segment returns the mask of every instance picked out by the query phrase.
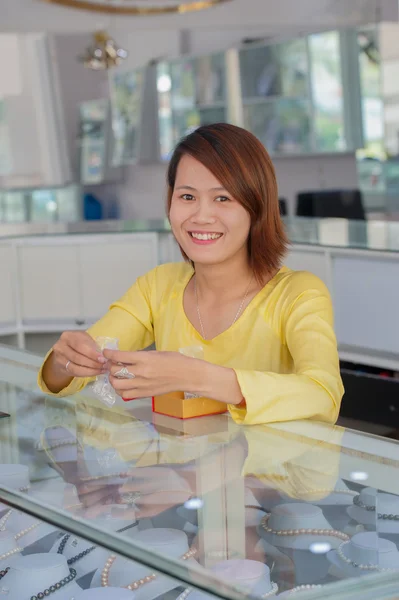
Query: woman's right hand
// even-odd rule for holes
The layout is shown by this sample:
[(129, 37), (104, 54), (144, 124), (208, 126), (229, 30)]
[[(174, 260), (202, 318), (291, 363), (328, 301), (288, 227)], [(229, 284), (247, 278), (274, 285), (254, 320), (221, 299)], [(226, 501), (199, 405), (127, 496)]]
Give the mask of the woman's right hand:
[(60, 337), (53, 347), (53, 351), (50, 358), (52, 372), (65, 376), (84, 378), (97, 376), (107, 371), (107, 361), (103, 356), (95, 342), (87, 332), (81, 331), (65, 331)]

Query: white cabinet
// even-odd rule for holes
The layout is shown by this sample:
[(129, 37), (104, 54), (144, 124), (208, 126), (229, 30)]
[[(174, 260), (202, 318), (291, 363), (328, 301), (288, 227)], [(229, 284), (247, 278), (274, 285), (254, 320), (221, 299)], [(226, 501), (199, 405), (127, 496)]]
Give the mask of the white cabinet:
[(0, 327), (3, 329), (14, 326), (15, 327), (17, 319), (15, 285), (15, 269), (16, 265), (14, 248), (9, 245), (5, 244), (0, 246)]
[(74, 245), (57, 243), (57, 238), (43, 240), (39, 238), (35, 240), (26, 240), (18, 249), (19, 277), (21, 308), (21, 317), (23, 325), (32, 325), (40, 323), (47, 327), (61, 323), (74, 324), (81, 315), (78, 247)]
[[(135, 233), (131, 234), (96, 234), (22, 239), (15, 243), (18, 260), (18, 277), (21, 327), (26, 331), (61, 331), (68, 328), (86, 328), (104, 314), (112, 302), (120, 298), (135, 281), (137, 277), (149, 271), (158, 264), (158, 238), (156, 233)], [(4, 306), (4, 313), (9, 316), (15, 300), (9, 298)], [(11, 244), (7, 250), (13, 251)], [(6, 273), (11, 277), (11, 269)]]
[(86, 243), (79, 246), (80, 266), (80, 281), (82, 300), (82, 314), (85, 322), (90, 323), (95, 321), (105, 313), (111, 303), (119, 299), (135, 281), (139, 277), (158, 265), (158, 251), (157, 234), (138, 234), (121, 235), (89, 236)]

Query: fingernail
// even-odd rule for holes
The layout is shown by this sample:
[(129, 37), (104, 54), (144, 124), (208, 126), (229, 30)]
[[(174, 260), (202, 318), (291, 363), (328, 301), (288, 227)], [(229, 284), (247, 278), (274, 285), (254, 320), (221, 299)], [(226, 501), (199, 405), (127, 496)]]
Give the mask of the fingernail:
[(101, 355), (99, 355), (97, 360), (101, 363), (105, 364), (106, 362), (107, 364), (107, 359)]

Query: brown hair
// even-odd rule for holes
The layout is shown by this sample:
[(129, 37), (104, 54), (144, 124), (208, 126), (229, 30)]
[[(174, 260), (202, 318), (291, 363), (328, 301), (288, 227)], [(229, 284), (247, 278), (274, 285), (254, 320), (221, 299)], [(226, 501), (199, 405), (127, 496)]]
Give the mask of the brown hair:
[[(251, 224), (248, 240), (248, 249), (250, 265), (259, 283), (269, 274), (279, 268), (287, 247), (288, 242), (280, 214), (277, 183), (275, 172), (271, 159), (261, 142), (250, 132), (234, 125), (222, 123), (200, 127), (180, 141), (176, 147), (170, 161), (167, 173), (168, 192), (167, 197), (167, 214), (169, 215), (179, 162), (183, 155), (190, 155), (204, 165), (220, 182), (233, 197), (246, 209), (250, 216)], [(189, 259), (181, 248), (184, 259)]]

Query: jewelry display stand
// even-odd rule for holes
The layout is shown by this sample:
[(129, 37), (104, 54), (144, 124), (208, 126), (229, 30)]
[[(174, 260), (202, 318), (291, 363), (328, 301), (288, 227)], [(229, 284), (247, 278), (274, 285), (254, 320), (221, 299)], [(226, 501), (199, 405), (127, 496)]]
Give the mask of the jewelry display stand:
[[(337, 548), (341, 542), (346, 540), (347, 536), (342, 532), (333, 529), (324, 516), (321, 508), (310, 504), (300, 503), (280, 504), (273, 508), (269, 516), (265, 517), (258, 529), (260, 535), (273, 545), (278, 547), (305, 550), (309, 550), (311, 544), (321, 542), (328, 542), (332, 548)], [(269, 532), (266, 528), (273, 530)]]
[(379, 492), (376, 489), (368, 487), (363, 489), (360, 493), (354, 497), (352, 506), (348, 507), (347, 512), (349, 516), (357, 522), (372, 530), (377, 529), (379, 533), (394, 534), (399, 534), (399, 496), (391, 494)]
[[(77, 580), (97, 570), (102, 568), (110, 554), (109, 551), (101, 547), (97, 547), (92, 550), (93, 545), (85, 540), (76, 536), (67, 534), (62, 534), (55, 542), (49, 552), (60, 554), (70, 561), (69, 565), (77, 571)], [(131, 520), (132, 511), (129, 509), (129, 523), (119, 517), (123, 509), (118, 505), (110, 505), (110, 511), (106, 516), (102, 515), (99, 519), (103, 528), (116, 532), (122, 529), (121, 534), (128, 537), (135, 537), (138, 533), (138, 529), (137, 525), (128, 529), (125, 529), (131, 521), (133, 524), (135, 519)], [(86, 552), (87, 554), (76, 560), (73, 559)]]
[(20, 547), (13, 534), (7, 531), (0, 531), (0, 571), (13, 564), (14, 564), (15, 560), (20, 557)]
[(127, 590), (121, 588), (111, 587), (109, 588), (95, 588), (83, 591), (76, 596), (75, 600), (135, 600), (135, 592)]
[(343, 543), (337, 550), (333, 550), (328, 553), (327, 557), (331, 565), (330, 570), (330, 574), (338, 578), (354, 577), (391, 570), (399, 572), (399, 552), (395, 544), (391, 541), (378, 537), (377, 532), (363, 532), (354, 535), (348, 543)]
[(36, 555), (23, 556), (19, 557), (11, 567), (9, 571), (0, 581), (0, 592), (10, 600), (29, 600), (40, 593), (44, 593), (44, 591), (54, 587), (55, 590), (44, 596), (56, 600), (74, 600), (78, 594), (82, 591), (74, 580), (62, 585), (57, 590), (57, 584), (63, 581), (70, 576), (70, 570), (64, 557), (52, 554), (34, 554)]
[[(34, 544), (40, 540), (51, 534), (57, 533), (58, 530), (53, 526), (27, 514), (13, 509), (5, 525), (6, 530), (17, 536), (17, 540), (20, 547), (25, 548)], [(45, 551), (49, 551), (48, 547)]]
[[(247, 593), (260, 598), (274, 597), (278, 591), (277, 585), (271, 582), (270, 575), (270, 571), (268, 566), (257, 561), (242, 559), (235, 559), (221, 562), (210, 569), (211, 573), (225, 582)], [(212, 598), (212, 595), (194, 590), (189, 592), (189, 588), (178, 597), (178, 600), (185, 600), (186, 597), (190, 600), (203, 600)]]
[[(138, 532), (135, 540), (138, 544), (142, 545), (149, 551), (165, 555), (169, 558), (180, 559), (189, 551), (186, 533), (176, 530), (170, 529), (150, 529)], [(104, 575), (107, 574), (107, 582), (110, 587), (115, 586), (125, 587), (133, 582), (139, 582), (154, 575), (152, 570), (135, 562), (121, 557), (117, 557), (106, 574), (106, 562), (97, 570), (92, 579), (91, 588), (102, 587), (108, 587), (102, 585)], [(155, 578), (139, 585), (135, 592), (135, 600), (152, 600), (171, 590), (181, 586), (181, 582), (157, 573)], [(198, 564), (192, 557), (182, 563), (185, 564)]]
[(77, 450), (78, 444), (74, 433), (61, 426), (59, 426), (46, 428), (41, 435), (41, 449), (46, 452), (50, 459), (56, 463), (71, 462), (77, 462)]
[[(30, 486), (29, 470), (27, 466), (18, 464), (0, 464), (0, 483), (12, 489), (23, 491), (27, 491)], [(2, 512), (8, 509), (8, 507), (0, 502), (0, 511)]]

